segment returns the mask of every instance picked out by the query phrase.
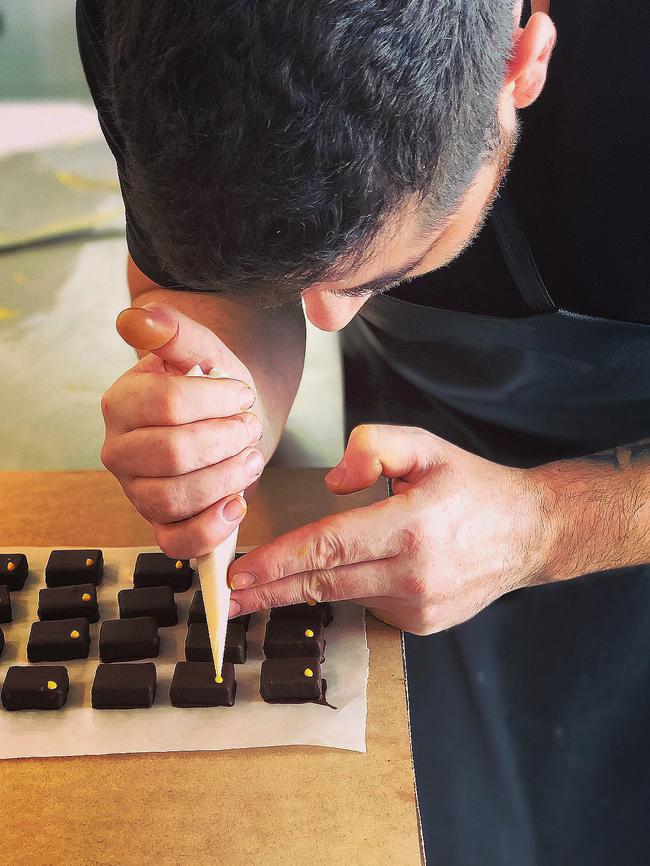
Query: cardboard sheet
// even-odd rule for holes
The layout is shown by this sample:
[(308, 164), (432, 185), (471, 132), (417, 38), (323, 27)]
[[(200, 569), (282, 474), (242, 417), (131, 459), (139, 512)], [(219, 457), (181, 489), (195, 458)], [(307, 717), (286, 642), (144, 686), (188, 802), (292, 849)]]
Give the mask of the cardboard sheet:
[[(62, 711), (42, 712), (35, 711), (7, 712), (0, 708), (0, 758), (60, 756), (92, 754), (217, 750), (282, 745), (314, 745), (365, 752), (366, 704), (368, 657), (363, 608), (347, 603), (334, 605), (334, 621), (327, 629), (327, 644), (323, 675), (328, 682), (327, 697), (337, 710), (313, 704), (297, 705), (268, 705), (259, 697), (259, 678), (266, 613), (254, 613), (248, 633), (248, 663), (235, 666), (238, 689), (234, 708), (179, 709), (171, 706), (168, 693), (175, 662), (183, 659), (188, 608), (199, 581), (197, 577), (189, 592), (176, 594), (179, 626), (160, 629), (160, 656), (152, 660), (156, 665), (158, 678), (155, 705), (147, 710), (93, 710), (90, 703), (92, 681), (98, 662), (98, 637), (100, 623), (91, 624), (91, 647), (88, 659), (55, 663), (67, 666), (72, 684), (67, 704)], [(0, 548), (1, 553), (25, 552), (31, 569), (24, 589), (11, 595), (15, 621), (2, 626), (6, 642), (0, 661), (0, 682), (11, 664), (26, 664), (26, 645), (31, 623), (37, 620), (38, 590), (44, 587), (44, 569), (51, 548)], [(133, 567), (137, 553), (158, 548), (104, 548), (105, 573), (98, 590), (101, 620), (118, 618), (117, 591), (132, 586)]]

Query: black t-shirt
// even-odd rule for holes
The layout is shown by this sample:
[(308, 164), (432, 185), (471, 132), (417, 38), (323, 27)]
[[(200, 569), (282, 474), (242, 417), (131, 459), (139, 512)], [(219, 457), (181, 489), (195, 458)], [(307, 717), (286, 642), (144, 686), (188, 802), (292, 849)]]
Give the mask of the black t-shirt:
[[(551, 61), (547, 85), (537, 102), (522, 114), (522, 134), (507, 180), (506, 188), (522, 222), (546, 286), (555, 302), (566, 309), (601, 317), (650, 323), (650, 294), (647, 287), (647, 222), (644, 193), (648, 187), (646, 134), (649, 80), (646, 48), (650, 7), (641, 1), (612, 5), (610, 0), (591, 0), (587, 3), (553, 0), (550, 11), (558, 31), (558, 42)], [(522, 316), (529, 312), (508, 274), (489, 221), (471, 246), (448, 267), (418, 278), (391, 292), (397, 297), (425, 305), (497, 316)], [(77, 0), (77, 26), (82, 61), (106, 139), (114, 155), (122, 179), (125, 171), (124, 147), (105, 98), (106, 68), (99, 11), (103, 0)], [(162, 286), (177, 286), (152, 253), (145, 228), (133, 218), (126, 195), (127, 241), (132, 258), (145, 274)]]

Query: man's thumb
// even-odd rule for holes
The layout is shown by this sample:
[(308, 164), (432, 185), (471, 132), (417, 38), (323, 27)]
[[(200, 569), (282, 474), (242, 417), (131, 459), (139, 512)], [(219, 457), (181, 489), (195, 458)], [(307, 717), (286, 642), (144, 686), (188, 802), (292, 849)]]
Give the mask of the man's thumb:
[(245, 367), (210, 329), (186, 316), (172, 307), (155, 302), (147, 304), (142, 307), (132, 307), (122, 311), (117, 318), (116, 325), (119, 335), (130, 345), (137, 349), (151, 352), (183, 373), (198, 363), (205, 372), (216, 367), (224, 370), (229, 377), (249, 382), (250, 375)]
[(342, 460), (325, 477), (326, 484), (335, 492), (342, 494), (358, 491), (371, 486), (382, 476), (415, 482), (436, 463), (445, 462), (442, 450), (434, 447), (439, 440), (423, 429), (409, 427), (364, 424), (355, 428), (350, 435)]

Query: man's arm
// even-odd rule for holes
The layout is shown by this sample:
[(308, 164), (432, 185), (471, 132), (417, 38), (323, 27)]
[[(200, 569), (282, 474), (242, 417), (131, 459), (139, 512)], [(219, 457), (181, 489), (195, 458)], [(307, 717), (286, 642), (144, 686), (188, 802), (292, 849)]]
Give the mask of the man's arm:
[(300, 305), (275, 309), (260, 309), (235, 303), (217, 295), (176, 291), (163, 288), (154, 283), (140, 271), (129, 255), (127, 270), (128, 281), (133, 305), (142, 306), (151, 302), (160, 302), (177, 309), (189, 317), (211, 329), (248, 368), (255, 384), (257, 399), (253, 410), (263, 423), (263, 437), (258, 446), (267, 461), (277, 446), (301, 379), (305, 352), (305, 329), (304, 314)]
[(550, 463), (532, 471), (543, 482), (545, 518), (554, 529), (555, 545), (552, 559), (548, 565), (549, 579), (563, 580), (585, 573), (641, 564), (650, 562), (650, 438), (636, 443), (611, 449), (597, 454)]

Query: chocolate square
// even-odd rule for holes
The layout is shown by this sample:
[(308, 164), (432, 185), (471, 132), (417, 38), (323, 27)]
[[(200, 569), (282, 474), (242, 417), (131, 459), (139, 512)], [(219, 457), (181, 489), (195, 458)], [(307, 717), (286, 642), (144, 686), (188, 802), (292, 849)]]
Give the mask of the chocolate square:
[(94, 584), (89, 583), (75, 585), (41, 589), (39, 593), (38, 616), (40, 620), (47, 621), (58, 620), (79, 617), (84, 617), (91, 623), (98, 622), (100, 617), (96, 588)]
[(0, 655), (1, 657), (4, 646), (5, 642), (4, 634), (1, 628), (0, 629)]
[(6, 585), (0, 585), (0, 623), (8, 623), (12, 621), (12, 610), (10, 594)]
[(333, 617), (330, 602), (323, 602), (313, 603), (307, 602), (304, 603), (273, 608), (270, 612), (270, 620), (318, 620), (322, 622), (324, 626), (328, 626), (333, 620)]
[(69, 676), (66, 668), (62, 666), (40, 666), (36, 667), (22, 666), (12, 666), (7, 671), (0, 698), (5, 710), (56, 710), (62, 708), (65, 704), (68, 696), (69, 686)]
[(95, 549), (87, 549), (83, 550), (52, 550), (45, 571), (45, 582), (48, 587), (56, 587), (92, 583), (96, 586), (101, 582), (103, 571), (103, 554), (101, 550)]
[[(205, 623), (206, 619), (202, 591), (197, 589), (190, 605), (187, 622), (188, 626), (194, 623)], [(241, 623), (247, 631), (250, 623), (251, 614), (247, 614), (231, 618), (228, 623)]]
[(266, 658), (285, 658), (318, 657), (321, 663), (324, 661), (325, 639), (325, 629), (322, 623), (317, 620), (308, 621), (276, 620), (269, 620), (266, 627), (265, 638), (263, 648)]
[[(193, 623), (188, 628), (185, 646), (185, 654), (188, 661), (197, 661), (208, 662), (213, 660), (207, 623)], [(245, 664), (247, 655), (247, 644), (246, 631), (243, 624), (229, 622), (226, 633), (226, 639), (224, 651), (224, 661), (233, 664)]]
[(13, 554), (0, 554), (0, 585), (6, 585), (10, 592), (22, 590), (28, 575), (28, 562), (25, 554), (19, 553)]
[(325, 703), (326, 682), (321, 676), (320, 664), (317, 658), (301, 658), (267, 659), (261, 665), (260, 694), (264, 701), (272, 703), (301, 703), (310, 702)]
[(233, 665), (224, 662), (222, 670), (223, 683), (217, 683), (215, 677), (215, 669), (212, 662), (201, 662), (179, 661), (176, 665), (170, 689), (170, 700), (172, 705), (176, 707), (214, 707), (225, 706), (229, 707), (234, 705), (236, 693), (236, 683)]
[(154, 664), (149, 662), (136, 664), (98, 664), (92, 688), (91, 698), (93, 709), (123, 709), (148, 708), (152, 706), (155, 698), (156, 690), (156, 669)]
[(158, 586), (169, 586), (173, 592), (184, 592), (192, 586), (194, 572), (190, 565), (188, 560), (174, 560), (161, 553), (140, 553), (137, 558), (134, 573), (134, 587), (139, 588)]
[(128, 661), (159, 656), (159, 638), (157, 621), (152, 617), (141, 617), (131, 619), (105, 620), (101, 626), (99, 641), (99, 653), (101, 662)]
[(84, 618), (71, 618), (71, 619), (52, 621), (38, 621), (33, 623), (27, 645), (27, 657), (30, 662), (59, 661), (88, 658), (90, 643), (90, 632), (88, 620)]
[(125, 619), (146, 616), (155, 617), (159, 627), (174, 626), (178, 623), (177, 607), (174, 594), (169, 586), (150, 587), (120, 590), (118, 594), (118, 599), (120, 618)]

